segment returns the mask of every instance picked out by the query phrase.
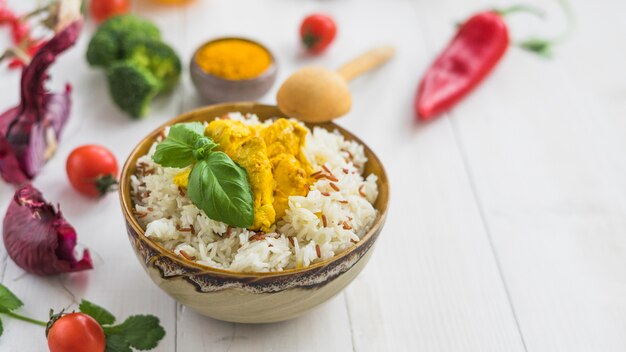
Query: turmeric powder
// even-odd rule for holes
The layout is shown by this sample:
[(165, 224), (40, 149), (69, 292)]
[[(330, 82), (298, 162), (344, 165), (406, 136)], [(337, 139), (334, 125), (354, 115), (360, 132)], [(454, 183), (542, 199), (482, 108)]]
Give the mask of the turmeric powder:
[(269, 52), (260, 45), (246, 40), (236, 39), (224, 39), (209, 43), (200, 49), (197, 53), (195, 58), (196, 62), (202, 70), (210, 74), (229, 80), (240, 80), (251, 79), (257, 77), (267, 70), (272, 63), (272, 58)]

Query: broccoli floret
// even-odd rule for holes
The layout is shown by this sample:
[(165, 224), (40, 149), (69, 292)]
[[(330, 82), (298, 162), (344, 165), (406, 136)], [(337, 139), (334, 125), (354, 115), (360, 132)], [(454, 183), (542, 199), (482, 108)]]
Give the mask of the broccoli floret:
[(169, 45), (157, 40), (148, 40), (144, 39), (134, 41), (128, 48), (127, 56), (129, 61), (139, 66), (147, 68), (161, 83), (161, 91), (167, 90), (173, 87), (178, 81), (180, 77), (182, 69), (181, 61), (175, 52)]
[(120, 15), (111, 18), (102, 24), (98, 29), (92, 38), (88, 46), (86, 57), (88, 62), (92, 66), (98, 66), (107, 67), (116, 61), (125, 58), (127, 55), (126, 51), (130, 42), (134, 42), (141, 39), (148, 39), (159, 40), (161, 36), (158, 27), (149, 21), (133, 15)]
[(107, 72), (110, 94), (115, 103), (124, 111), (133, 117), (139, 118), (146, 114), (150, 103), (157, 94), (174, 86), (178, 81), (182, 70), (182, 66), (179, 58), (171, 47), (161, 41), (159, 29), (151, 22), (132, 15), (120, 15), (110, 19), (100, 26), (90, 41), (87, 52), (87, 60), (90, 65), (107, 68)]
[(117, 62), (110, 66), (107, 74), (110, 93), (113, 100), (121, 109), (133, 117), (138, 118), (145, 116), (148, 110), (149, 105), (152, 100), (159, 92), (162, 86), (161, 81), (157, 78), (146, 68), (131, 62)]

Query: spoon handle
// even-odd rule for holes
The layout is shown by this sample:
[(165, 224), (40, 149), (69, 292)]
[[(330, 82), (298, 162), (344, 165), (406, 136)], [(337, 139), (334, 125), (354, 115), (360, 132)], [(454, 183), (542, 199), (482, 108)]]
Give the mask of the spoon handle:
[(387, 62), (395, 53), (395, 49), (390, 46), (382, 46), (369, 51), (347, 63), (337, 70), (337, 73), (347, 81), (349, 81), (366, 72), (376, 68)]

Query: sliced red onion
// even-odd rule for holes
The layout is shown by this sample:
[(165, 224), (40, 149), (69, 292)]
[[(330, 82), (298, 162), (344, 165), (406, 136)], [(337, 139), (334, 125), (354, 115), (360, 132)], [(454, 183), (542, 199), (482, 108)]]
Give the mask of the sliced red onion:
[(62, 131), (69, 117), (71, 104), (70, 94), (72, 89), (67, 85), (65, 91), (61, 93), (50, 93), (44, 88), (44, 83), (48, 78), (47, 71), (58, 55), (73, 45), (78, 38), (82, 27), (82, 20), (77, 20), (58, 33), (54, 37), (38, 50), (31, 62), (23, 71), (21, 82), (21, 104), (0, 115), (0, 176), (6, 181), (16, 185), (20, 185), (34, 178), (54, 153)]
[(41, 193), (30, 184), (17, 190), (4, 218), (3, 227), (3, 237), (5, 246), (9, 255), (17, 265), (26, 271), (40, 276), (80, 271), (94, 268), (92, 262), (89, 251), (85, 249), (80, 260), (76, 258), (74, 251), (77, 243), (77, 235), (74, 229), (63, 217), (59, 209), (46, 202)]

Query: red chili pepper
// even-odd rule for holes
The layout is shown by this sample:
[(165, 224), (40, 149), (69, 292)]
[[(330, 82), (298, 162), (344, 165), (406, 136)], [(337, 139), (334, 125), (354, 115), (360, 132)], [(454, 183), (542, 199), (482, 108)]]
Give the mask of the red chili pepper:
[(490, 11), (474, 15), (462, 25), (451, 43), (435, 61), (424, 76), (420, 84), (415, 102), (415, 108), (418, 118), (423, 121), (429, 120), (452, 107), (464, 97), (487, 76), (506, 52), (509, 42), (508, 30), (502, 16), (494, 11)]
[(3, 24), (16, 20), (16, 16), (15, 15), (12, 11), (5, 7), (2, 7), (5, 5), (0, 4), (0, 25)]
[[(450, 109), (475, 88), (493, 69), (506, 52), (510, 42), (507, 26), (504, 20), (504, 16), (514, 12), (528, 12), (542, 17), (543, 13), (534, 8), (521, 5), (517, 5), (503, 10), (492, 10), (476, 14), (461, 25), (456, 35), (450, 44), (428, 69), (419, 86), (414, 106), (418, 120), (427, 121)], [(521, 48), (543, 56), (550, 56), (552, 45), (559, 43), (569, 32), (557, 39), (532, 38), (517, 43)], [(568, 29), (571, 29), (571, 12), (566, 4), (565, 0), (561, 0), (561, 4), (568, 17)]]
[(14, 21), (18, 18), (17, 17), (13, 11), (9, 9), (6, 3), (6, 1), (2, 0), (0, 0), (0, 25), (3, 24)]
[(11, 28), (12, 38), (15, 45), (21, 45), (24, 40), (28, 39), (30, 32), (30, 27), (27, 22), (23, 22), (19, 19), (14, 19), (16, 20), (11, 21)]

